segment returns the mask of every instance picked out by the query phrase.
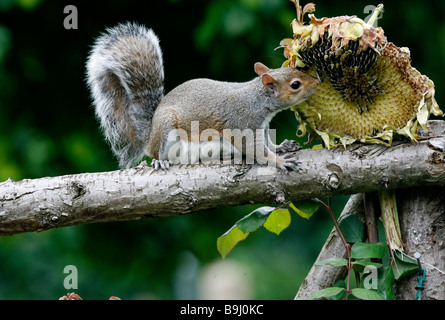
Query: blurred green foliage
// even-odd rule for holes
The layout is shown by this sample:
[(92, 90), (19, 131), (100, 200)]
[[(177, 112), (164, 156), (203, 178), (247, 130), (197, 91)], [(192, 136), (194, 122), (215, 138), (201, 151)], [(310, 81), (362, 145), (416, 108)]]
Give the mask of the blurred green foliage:
[[(63, 28), (64, 2), (52, 0), (0, 0), (0, 181), (117, 169), (117, 165), (99, 130), (85, 83), (85, 61), (94, 38), (107, 27), (123, 21), (137, 21), (154, 29), (160, 37), (165, 59), (166, 91), (191, 78), (205, 77), (229, 81), (244, 81), (254, 77), (253, 64), (259, 60), (271, 67), (279, 67), (283, 61), (281, 50), (275, 50), (281, 39), (292, 36), (290, 23), (295, 13), (292, 3), (286, 0), (177, 0), (149, 2), (133, 1), (72, 1), (79, 13), (79, 30), (67, 30)], [(67, 265), (75, 265), (79, 272), (79, 290), (74, 290), (85, 299), (107, 299), (112, 295), (127, 299), (192, 299), (200, 297), (197, 290), (201, 271), (210, 263), (221, 260), (216, 249), (216, 239), (254, 207), (224, 208), (204, 213), (171, 218), (78, 226), (0, 238), (0, 299), (56, 299), (65, 294), (63, 269)], [(326, 213), (320, 210), (309, 221), (293, 216), (294, 223), (279, 236), (260, 230), (236, 247), (222, 263), (236, 261), (245, 266), (252, 290), (251, 299), (292, 299), (322, 246), (332, 226)], [(410, 48), (414, 66), (435, 81), (439, 105), (444, 105), (445, 38), (444, 1), (408, 1), (385, 3), (385, 11), (379, 23), (390, 41)], [(364, 19), (368, 13), (363, 11), (369, 1), (321, 1), (316, 1), (316, 16), (356, 15)], [(295, 139), (296, 122), (291, 112), (282, 112), (270, 124), (277, 129), (277, 140)], [(334, 200), (334, 208), (338, 215), (347, 198), (339, 197)]]

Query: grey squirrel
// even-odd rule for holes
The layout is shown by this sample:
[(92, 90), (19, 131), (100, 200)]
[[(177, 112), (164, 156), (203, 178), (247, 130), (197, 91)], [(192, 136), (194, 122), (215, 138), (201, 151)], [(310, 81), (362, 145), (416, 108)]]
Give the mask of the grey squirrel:
[[(119, 159), (120, 167), (130, 167), (147, 155), (153, 158), (152, 166), (156, 168), (168, 169), (171, 163), (177, 161), (178, 152), (171, 152), (173, 146), (178, 144), (190, 153), (194, 147), (205, 148), (209, 140), (202, 141), (193, 137), (192, 130), (198, 128), (200, 135), (207, 129), (214, 130), (218, 135), (219, 149), (227, 148), (222, 153), (242, 153), (259, 161), (276, 163), (277, 167), (285, 171), (297, 169), (295, 158), (282, 158), (273, 151), (277, 146), (272, 143), (268, 137), (259, 138), (260, 135), (268, 135), (269, 122), (276, 113), (304, 101), (315, 89), (319, 81), (313, 77), (293, 68), (270, 69), (261, 63), (255, 63), (254, 70), (258, 76), (252, 80), (244, 83), (224, 82), (205, 79), (196, 79), (185, 82), (174, 89), (164, 97), (164, 75), (162, 54), (157, 37), (152, 30), (135, 23), (124, 23), (109, 29), (96, 40), (87, 62), (87, 80), (94, 101), (96, 115), (100, 121), (106, 138), (110, 143), (113, 151)], [(247, 129), (257, 133), (252, 141), (246, 142), (249, 138), (237, 139), (226, 135), (227, 129), (245, 133)], [(221, 155), (212, 145), (210, 154), (219, 159)], [(187, 159), (193, 163), (200, 159), (192, 156)], [(254, 154), (254, 148), (261, 151)]]

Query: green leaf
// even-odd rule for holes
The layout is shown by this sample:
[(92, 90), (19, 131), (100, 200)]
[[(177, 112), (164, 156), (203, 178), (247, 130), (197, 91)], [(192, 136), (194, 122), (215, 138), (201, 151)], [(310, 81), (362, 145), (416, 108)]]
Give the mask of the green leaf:
[(388, 250), (386, 243), (369, 243), (357, 242), (352, 246), (351, 251), (351, 258), (357, 259), (372, 258), (377, 258), (381, 259), (385, 254)]
[(316, 263), (316, 265), (324, 265), (341, 266), (347, 266), (348, 264), (348, 260), (343, 258), (331, 258), (333, 259), (329, 259), (321, 261)]
[(384, 300), (394, 300), (394, 289), (393, 291), (394, 275), (391, 266), (385, 266), (382, 268), (378, 269), (377, 289), (375, 289), (365, 286), (367, 285), (374, 284), (374, 279), (368, 279), (368, 277), (372, 276), (372, 273), (362, 274), (360, 282), (360, 288), (371, 289), (376, 290), (377, 293), (381, 295)]
[(250, 233), (245, 233), (236, 226), (234, 226), (217, 239), (217, 249), (221, 256), (222, 256), (223, 260), (227, 255), (237, 244), (239, 242), (245, 239), (246, 239), (249, 234)]
[(365, 270), (365, 267), (373, 267), (376, 269), (383, 267), (383, 264), (371, 262), (367, 260), (358, 260), (352, 262), (353, 269), (358, 272), (361, 273)]
[(303, 218), (308, 219), (317, 211), (320, 205), (319, 200), (314, 198), (313, 198), (311, 199), (310, 199), (298, 201), (294, 203), (291, 202), (289, 205), (293, 210)]
[(383, 264), (379, 263), (372, 262), (368, 260), (357, 260), (352, 262), (353, 265), (368, 266), (375, 266), (373, 267), (378, 268), (383, 267)]
[(334, 287), (340, 287), (344, 289), (343, 291), (342, 291), (338, 294), (334, 296), (328, 297), (327, 296), (327, 300), (344, 300), (346, 296), (346, 286), (347, 286), (345, 281), (344, 280), (340, 280), (333, 284)]
[(262, 226), (269, 216), (271, 212), (275, 210), (275, 207), (271, 207), (266, 206), (258, 208), (238, 221), (236, 223), (236, 227), (237, 225), (239, 229), (245, 233), (256, 231), (258, 228)]
[(269, 231), (274, 233), (278, 235), (285, 229), (289, 226), (291, 222), (291, 218), (290, 213), (288, 209), (279, 209), (272, 211), (267, 219), (264, 223), (263, 226)]
[(394, 292), (393, 287), (394, 279), (394, 274), (392, 270), (392, 267), (385, 267), (380, 270), (378, 275), (379, 279), (378, 287), (378, 291), (382, 296), (385, 300), (393, 300), (394, 298)]
[(395, 251), (394, 256), (394, 263), (392, 264), (392, 268), (394, 275), (395, 279), (399, 279), (408, 275), (414, 273), (418, 271), (418, 265), (416, 261), (397, 251)]
[(339, 223), (340, 228), (347, 242), (352, 243), (360, 242), (363, 241), (364, 235), (364, 225), (360, 219), (357, 216), (353, 214), (349, 214), (342, 218)]
[(368, 289), (359, 288), (355, 288), (351, 290), (352, 295), (360, 299), (367, 300), (384, 300), (382, 296), (376, 292)]
[(307, 298), (308, 300), (317, 299), (325, 297), (329, 297), (334, 296), (338, 294), (342, 291), (346, 289), (338, 287), (329, 287), (331, 288), (326, 288), (318, 291), (314, 293)]

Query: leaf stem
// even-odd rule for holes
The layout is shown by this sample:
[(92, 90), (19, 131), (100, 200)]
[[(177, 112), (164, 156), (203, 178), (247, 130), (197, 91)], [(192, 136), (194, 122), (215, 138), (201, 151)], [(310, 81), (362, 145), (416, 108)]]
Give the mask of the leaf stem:
[(343, 234), (340, 229), (339, 225), (330, 207), (320, 200), (320, 202), (327, 210), (329, 214), (340, 237), (345, 247), (349, 246), (350, 247), (345, 238)]
[(302, 13), (302, 9), (299, 3), (299, 0), (296, 0), (295, 2), (296, 6), (297, 16), (297, 20), (300, 24), (302, 22), (301, 20), (302, 16), (301, 18)]
[(324, 201), (319, 200), (321, 204), (325, 207), (328, 212), (341, 239), (345, 247), (346, 252), (348, 257), (347, 274), (347, 276), (346, 299), (345, 297), (346, 300), (351, 293), (350, 286), (350, 272), (352, 268), (351, 255), (351, 247), (349, 243), (346, 240), (333, 213), (331, 208), (323, 202)]
[(280, 209), (285, 206), (291, 203), (293, 201), (289, 201), (275, 208), (274, 210)]

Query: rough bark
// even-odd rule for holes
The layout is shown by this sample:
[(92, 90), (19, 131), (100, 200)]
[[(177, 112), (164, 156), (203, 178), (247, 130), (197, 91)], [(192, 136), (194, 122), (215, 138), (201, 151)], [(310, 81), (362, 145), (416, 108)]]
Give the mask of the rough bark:
[[(445, 196), (445, 188), (429, 187), (424, 188), (415, 188), (396, 192), (397, 205), (401, 213), (399, 216), (401, 227), (402, 238), (411, 256), (416, 252), (420, 254), (421, 267), (425, 269), (426, 273), (425, 281), (423, 283), (424, 288), (421, 294), (421, 300), (445, 300)], [(401, 279), (396, 286), (396, 298), (402, 300), (413, 300), (416, 296), (417, 291), (415, 288), (418, 283), (417, 274), (412, 275)]]
[(16, 182), (10, 180), (0, 183), (0, 235), (43, 230), (51, 228), (91, 223), (179, 215), (224, 206), (244, 205), (250, 203), (277, 204), (292, 200), (376, 191), (386, 188), (391, 189), (432, 185), (445, 186), (445, 168), (444, 164), (445, 128), (444, 121), (434, 121), (429, 123), (432, 132), (428, 138), (415, 145), (411, 142), (397, 143), (390, 147), (379, 145), (354, 145), (346, 149), (338, 148), (334, 150), (320, 149), (307, 149), (296, 152), (300, 163), (300, 171), (287, 174), (277, 172), (276, 168), (253, 165), (174, 166), (167, 171), (155, 171), (148, 167), (137, 167), (132, 169), (101, 173), (92, 173), (35, 179)]

